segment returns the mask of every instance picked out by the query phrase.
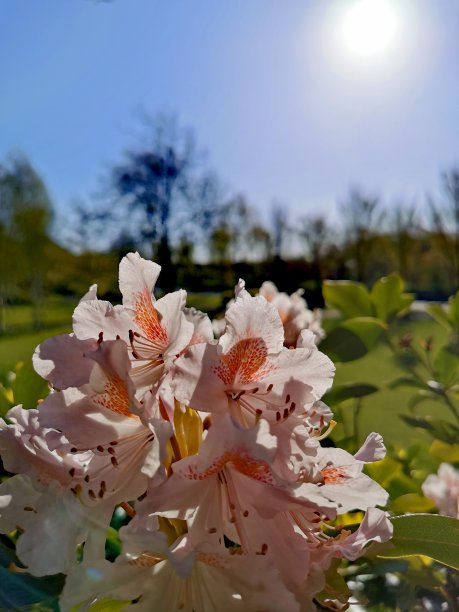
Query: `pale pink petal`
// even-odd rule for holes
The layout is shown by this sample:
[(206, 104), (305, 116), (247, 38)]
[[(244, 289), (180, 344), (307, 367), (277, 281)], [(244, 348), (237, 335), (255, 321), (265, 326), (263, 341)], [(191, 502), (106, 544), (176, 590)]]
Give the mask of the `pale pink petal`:
[(226, 412), (228, 408), (228, 400), (223, 381), (212, 372), (218, 367), (220, 359), (218, 353), (217, 345), (201, 343), (190, 347), (185, 354), (178, 358), (174, 364), (171, 385), (172, 391), (179, 402), (198, 410), (213, 412)]
[(121, 261), (119, 268), (119, 284), (120, 290), (123, 296), (123, 305), (135, 309), (138, 298), (138, 294), (145, 291), (151, 295), (161, 270), (159, 265), (151, 261), (143, 259), (137, 252), (126, 255)]
[(367, 463), (377, 461), (383, 459), (386, 453), (386, 449), (384, 445), (382, 436), (380, 434), (373, 432), (368, 435), (364, 443), (354, 456), (358, 460)]
[(272, 301), (278, 294), (278, 290), (275, 284), (270, 281), (264, 281), (259, 290), (259, 295), (263, 296), (267, 301)]
[(243, 289), (238, 296), (235, 301), (228, 309), (225, 316), (227, 323), (226, 331), (219, 341), (223, 353), (227, 353), (236, 343), (250, 339), (261, 339), (266, 354), (279, 352), (283, 344), (284, 336), (282, 323), (276, 308), (269, 303), (261, 296), (252, 297)]
[(71, 386), (78, 387), (88, 382), (94, 363), (84, 355), (97, 349), (97, 341), (93, 339), (81, 340), (72, 335), (65, 334), (48, 338), (36, 348), (33, 357), (34, 368), (38, 374), (47, 380), (55, 387), (59, 389), (64, 389)]
[(98, 300), (97, 299), (97, 288), (98, 288), (97, 284), (92, 284), (86, 294), (84, 294), (80, 300), (80, 303), (86, 301)]
[(73, 329), (75, 336), (81, 340), (91, 339), (99, 339), (102, 333), (102, 340), (114, 340), (118, 337), (129, 344), (129, 331), (133, 326), (131, 318), (125, 310), (119, 306), (113, 307), (109, 302), (100, 300), (89, 300), (80, 303), (76, 308), (73, 315)]
[(382, 543), (387, 541), (392, 537), (393, 531), (393, 526), (386, 512), (376, 508), (369, 508), (366, 513), (364, 519), (358, 529), (353, 533), (344, 538), (335, 540), (335, 545), (338, 546), (341, 553), (344, 557), (350, 560), (354, 560), (360, 556), (363, 552), (364, 547), (371, 541)]
[(187, 319), (183, 312), (186, 301), (186, 291), (180, 290), (172, 293), (167, 294), (156, 302), (155, 306), (160, 316), (161, 325), (167, 332), (169, 342), (165, 352), (171, 362), (190, 342), (193, 334), (194, 328), (193, 323)]
[(193, 334), (189, 344), (190, 346), (196, 344), (204, 342), (214, 342), (214, 337), (213, 322), (210, 321), (208, 315), (192, 307), (190, 308), (185, 308), (183, 312), (188, 321), (193, 324)]

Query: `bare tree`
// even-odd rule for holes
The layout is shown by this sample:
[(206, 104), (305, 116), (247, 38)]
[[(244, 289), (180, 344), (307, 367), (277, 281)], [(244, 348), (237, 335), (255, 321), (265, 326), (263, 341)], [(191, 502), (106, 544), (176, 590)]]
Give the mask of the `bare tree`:
[(419, 233), (420, 225), (418, 220), (415, 206), (405, 206), (399, 203), (393, 210), (389, 217), (389, 232), (394, 246), (397, 269), (403, 278), (408, 278), (409, 274), (409, 264), (410, 256), (416, 244), (416, 234)]
[(349, 253), (357, 281), (366, 282), (372, 281), (369, 276), (370, 261), (375, 250), (377, 239), (385, 213), (381, 209), (379, 199), (368, 195), (355, 188), (351, 190), (347, 200), (341, 207), (344, 218), (344, 245)]
[(271, 215), (273, 243), (274, 258), (277, 260), (281, 260), (283, 255), (284, 245), (286, 236), (289, 230), (288, 221), (288, 210), (287, 206), (278, 202), (274, 202), (272, 206)]
[(322, 279), (322, 261), (325, 253), (332, 239), (333, 231), (324, 216), (310, 216), (308, 217), (303, 217), (298, 220), (298, 226), (297, 233), (306, 248), (306, 255), (312, 265), (315, 278)]
[[(200, 156), (196, 148), (194, 136), (190, 130), (179, 126), (175, 117), (160, 115), (149, 126), (153, 133), (150, 145), (125, 153), (125, 161), (118, 165), (112, 170), (111, 177), (114, 199), (121, 209), (127, 210), (131, 228), (129, 235), (135, 237), (136, 243), (147, 249), (149, 245), (156, 259), (164, 268), (161, 280), (164, 289), (171, 289), (175, 283), (174, 271), (171, 265), (171, 252), (175, 228), (180, 228), (175, 234), (176, 239), (183, 235), (184, 226), (189, 226), (200, 232), (211, 232), (212, 220), (218, 209), (218, 192), (216, 176), (209, 173), (200, 172)], [(121, 228), (126, 232), (126, 224)]]
[(459, 285), (459, 168), (455, 168), (442, 174), (441, 178), (444, 195), (444, 199), (442, 203), (435, 203), (432, 199), (429, 201), (433, 231), (433, 236), (438, 249), (444, 257), (446, 266), (448, 267), (453, 285), (457, 288)]

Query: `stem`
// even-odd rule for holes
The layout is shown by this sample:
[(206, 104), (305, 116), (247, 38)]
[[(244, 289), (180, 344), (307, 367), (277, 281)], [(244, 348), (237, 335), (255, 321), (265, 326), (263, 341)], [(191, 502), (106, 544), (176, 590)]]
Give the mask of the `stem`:
[(459, 414), (455, 406), (445, 391), (443, 391), (441, 395), (445, 403), (452, 413), (456, 420), (457, 421), (459, 422)]

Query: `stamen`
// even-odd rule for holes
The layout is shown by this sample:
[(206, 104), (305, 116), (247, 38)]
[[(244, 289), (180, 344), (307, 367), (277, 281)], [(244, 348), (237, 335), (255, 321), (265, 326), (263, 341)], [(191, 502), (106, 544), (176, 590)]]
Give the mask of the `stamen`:
[(121, 502), (120, 506), (132, 519), (136, 514), (136, 512), (132, 506), (127, 502)]

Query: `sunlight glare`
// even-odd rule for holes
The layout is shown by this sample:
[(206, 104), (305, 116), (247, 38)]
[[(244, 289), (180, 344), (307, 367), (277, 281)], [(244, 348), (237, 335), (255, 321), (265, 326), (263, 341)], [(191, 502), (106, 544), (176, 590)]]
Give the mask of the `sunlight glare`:
[(386, 0), (357, 0), (345, 15), (342, 24), (342, 34), (344, 45), (349, 54), (360, 60), (370, 60), (383, 57), (394, 48), (398, 31), (398, 16), (393, 6)]

